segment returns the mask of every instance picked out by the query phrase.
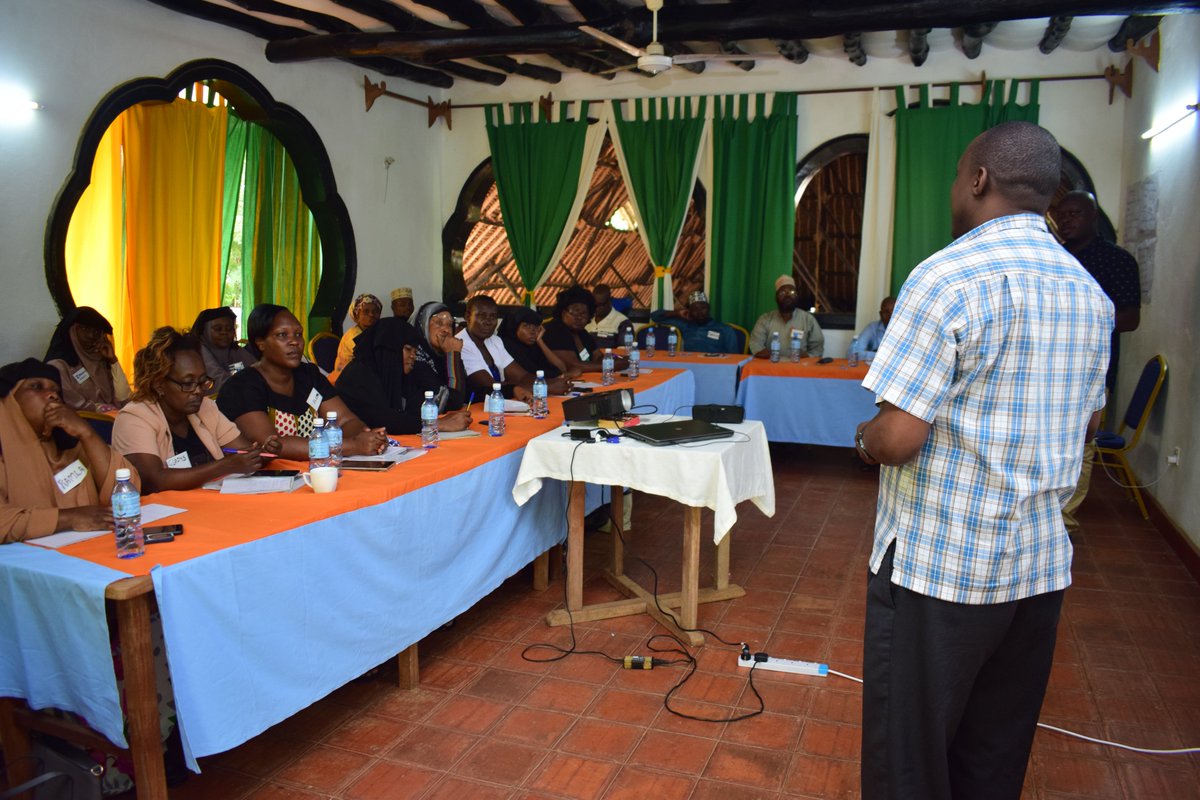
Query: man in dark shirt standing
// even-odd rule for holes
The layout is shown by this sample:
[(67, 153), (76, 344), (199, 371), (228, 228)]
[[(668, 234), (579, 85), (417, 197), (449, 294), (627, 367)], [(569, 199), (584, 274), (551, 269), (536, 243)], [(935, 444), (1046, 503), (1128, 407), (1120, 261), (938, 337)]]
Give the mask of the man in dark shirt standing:
[[(1137, 262), (1127, 251), (1100, 238), (1098, 229), (1099, 211), (1094, 195), (1085, 191), (1072, 191), (1062, 198), (1051, 213), (1065, 247), (1095, 279), (1115, 307), (1115, 324), (1111, 339), (1111, 353), (1106, 383), (1110, 396), (1115, 388), (1119, 351), (1119, 333), (1136, 330), (1140, 321), (1140, 280)], [(1075, 513), (1087, 495), (1095, 452), (1094, 445), (1089, 442), (1085, 449), (1081, 472), (1076, 491), (1063, 509), (1063, 517), (1068, 530), (1073, 533), (1080, 529)]]

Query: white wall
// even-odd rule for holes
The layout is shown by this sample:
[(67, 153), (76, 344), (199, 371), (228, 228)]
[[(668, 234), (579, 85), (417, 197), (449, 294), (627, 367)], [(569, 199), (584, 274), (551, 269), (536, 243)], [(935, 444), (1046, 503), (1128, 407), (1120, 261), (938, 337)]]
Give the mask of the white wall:
[[(265, 85), (275, 99), (295, 107), (316, 128), (329, 153), (338, 188), (350, 212), (358, 254), (358, 290), (384, 295), (402, 282), (413, 285), (419, 299), (440, 296), (441, 156), (444, 129), (426, 129), (423, 110), (390, 101), (379, 101), (369, 114), (363, 112), (362, 70), (339, 62), (274, 65), (265, 60), (262, 41), (231, 29), (174, 13), (142, 0), (6, 0), (0, 4), (0, 82), (27, 88), (46, 107), (25, 124), (0, 124), (0, 262), (5, 288), (0, 294), (0, 319), (5, 320), (0, 362), (43, 353), (57, 315), (44, 278), (43, 237), (53, 203), (68, 174), (81, 131), (97, 103), (115, 87), (136, 77), (161, 77), (190, 59), (217, 58), (240, 65)], [(424, 96), (428, 90), (391, 78), (388, 85), (396, 91)], [(385, 156), (395, 157), (384, 203)]]
[[(1196, 313), (1200, 305), (1200, 228), (1197, 224), (1197, 211), (1200, 201), (1200, 119), (1196, 114), (1149, 142), (1140, 139), (1140, 134), (1162, 120), (1182, 113), (1186, 105), (1200, 101), (1200, 53), (1195, 44), (1200, 35), (1200, 15), (1166, 17), (1161, 28), (1161, 68), (1156, 74), (1140, 61), (1136, 63), (1134, 87), (1124, 126), (1126, 143), (1123, 162), (1126, 186), (1153, 175), (1157, 178), (1159, 191), (1157, 218), (1158, 233), (1151, 300), (1142, 309), (1139, 329), (1123, 336), (1118, 397), (1128, 399), (1144, 362), (1158, 352), (1168, 361), (1168, 382), (1143, 441), (1131, 459), (1142, 483), (1160, 479), (1150, 490), (1176, 524), (1200, 547), (1200, 505), (1195, 496), (1200, 483), (1200, 422), (1197, 418), (1200, 372), (1196, 369), (1197, 335)], [(1176, 447), (1183, 448), (1180, 468), (1167, 468), (1164, 458)]]

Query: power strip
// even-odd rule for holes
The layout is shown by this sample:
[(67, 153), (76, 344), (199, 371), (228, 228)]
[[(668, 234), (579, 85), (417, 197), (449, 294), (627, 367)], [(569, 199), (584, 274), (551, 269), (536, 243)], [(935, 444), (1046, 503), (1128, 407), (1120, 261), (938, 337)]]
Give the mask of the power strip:
[(739, 668), (748, 668), (755, 667), (756, 669), (814, 676), (827, 676), (829, 671), (828, 665), (819, 663), (771, 657), (761, 653), (749, 658), (746, 654), (739, 655), (737, 660)]

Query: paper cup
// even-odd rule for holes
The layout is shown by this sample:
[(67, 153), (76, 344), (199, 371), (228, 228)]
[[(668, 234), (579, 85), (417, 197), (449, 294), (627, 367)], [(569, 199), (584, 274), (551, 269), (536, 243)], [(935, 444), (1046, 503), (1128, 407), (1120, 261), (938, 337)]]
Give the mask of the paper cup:
[(302, 474), (305, 483), (312, 488), (315, 493), (328, 493), (336, 491), (338, 480), (338, 471), (336, 467), (319, 467)]

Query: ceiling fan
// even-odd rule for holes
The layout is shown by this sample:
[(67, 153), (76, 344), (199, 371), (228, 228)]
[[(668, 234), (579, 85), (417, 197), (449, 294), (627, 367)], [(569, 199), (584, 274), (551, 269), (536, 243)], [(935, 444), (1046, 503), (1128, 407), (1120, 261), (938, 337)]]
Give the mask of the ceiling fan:
[(579, 30), (603, 42), (636, 58), (636, 63), (623, 67), (619, 67), (609, 72), (637, 69), (652, 75), (656, 75), (678, 64), (708, 61), (742, 61), (778, 59), (783, 57), (776, 54), (718, 54), (690, 53), (671, 56), (666, 54), (663, 46), (658, 40), (657, 12), (663, 7), (663, 0), (645, 0), (645, 5), (652, 14), (652, 39), (644, 49), (637, 47), (592, 26), (582, 25)]

